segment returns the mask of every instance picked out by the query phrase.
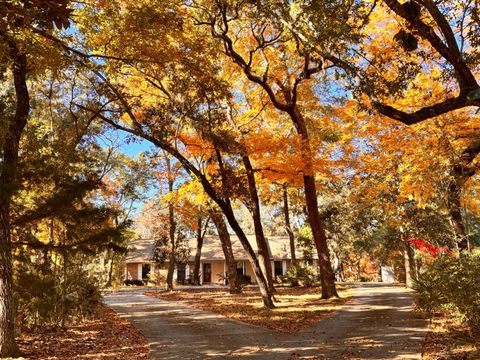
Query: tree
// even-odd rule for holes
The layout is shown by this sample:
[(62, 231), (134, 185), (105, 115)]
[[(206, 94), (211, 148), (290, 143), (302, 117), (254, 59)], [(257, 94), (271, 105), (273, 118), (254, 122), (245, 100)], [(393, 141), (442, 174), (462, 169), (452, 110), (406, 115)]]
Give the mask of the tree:
[(211, 215), (212, 220), (215, 225), (219, 237), (222, 245), (222, 248), (227, 266), (227, 274), (228, 278), (229, 290), (231, 294), (240, 293), (241, 289), (237, 274), (237, 265), (233, 253), (231, 243), (230, 235), (227, 228), (223, 215), (220, 213), (212, 210)]
[(197, 243), (194, 261), (193, 277), (192, 284), (195, 285), (200, 285), (200, 274), (201, 256), (204, 238), (205, 236), (210, 219), (209, 217), (205, 219), (205, 221), (203, 224), (203, 218), (199, 215), (197, 226), (196, 241)]
[(290, 247), (291, 259), (294, 266), (296, 262), (296, 260), (295, 239), (293, 230), (292, 229), (290, 219), (290, 213), (288, 197), (288, 189), (286, 184), (285, 183), (282, 187), (283, 203), (283, 209), (285, 221), (285, 227), (289, 237), (289, 243)]
[[(105, 203), (110, 207), (121, 212), (114, 220), (115, 226), (120, 227), (130, 220), (130, 216), (135, 208), (135, 204), (144, 199), (143, 193), (148, 189), (149, 183), (148, 178), (151, 174), (146, 168), (146, 164), (143, 155), (136, 161), (122, 154), (117, 154), (113, 153), (111, 157), (111, 169), (105, 177), (103, 181), (103, 185), (100, 190), (100, 196)], [(108, 273), (105, 286), (110, 288), (113, 284), (114, 278), (114, 268), (119, 268), (121, 259), (116, 251), (109, 251), (105, 254), (108, 260)]]
[[(472, 106), (480, 107), (480, 88), (475, 77), (475, 70), (480, 58), (472, 52), (472, 48), (468, 49), (470, 44), (474, 46), (480, 30), (477, 23), (470, 22), (472, 16), (475, 12), (475, 5), (472, 1), (456, 4), (453, 8), (443, 3), (436, 3), (432, 0), (407, 1), (404, 5), (395, 0), (386, 0), (386, 4), (393, 12), (404, 20), (410, 31), (401, 37), (396, 37), (403, 45), (405, 49), (405, 37), (416, 39), (413, 33), (428, 42), (430, 53), (436, 52), (442, 57), (444, 62), (453, 68), (453, 74), (458, 86), (458, 95), (449, 97), (432, 105), (426, 106), (413, 112), (408, 113), (386, 104), (376, 102), (375, 107), (380, 113), (407, 124), (414, 124), (433, 117), (445, 114), (451, 111)], [(417, 46), (413, 46), (412, 50), (416, 50)]]
[[(216, 104), (210, 99), (223, 99), (225, 96), (223, 84), (215, 78), (215, 64), (208, 62), (209, 58), (201, 55), (211, 50), (210, 45), (204, 41), (205, 37), (193, 28), (193, 24), (180, 13), (176, 12), (177, 18), (171, 18), (171, 7), (178, 4), (163, 3), (141, 7), (132, 6), (129, 10), (135, 19), (146, 11), (160, 21), (169, 20), (168, 26), (162, 28), (176, 39), (169, 45), (173, 52), (164, 54), (165, 46), (158, 47), (159, 53), (150, 53), (151, 58), (147, 60), (140, 60), (130, 69), (144, 80), (139, 88), (124, 86), (137, 81), (137, 77), (118, 77), (119, 72), (112, 71), (115, 67), (127, 65), (118, 59), (135, 58), (140, 59), (144, 49), (133, 46), (137, 43), (119, 44), (117, 40), (124, 39), (119, 35), (126, 30), (130, 37), (143, 37), (146, 30), (144, 21), (135, 22), (138, 31), (132, 31), (131, 22), (126, 23), (127, 11), (120, 12), (104, 3), (103, 5), (108, 10), (109, 20), (116, 22), (115, 41), (110, 43), (118, 55), (114, 59), (105, 54), (102, 56), (109, 65), (107, 77), (95, 69), (99, 65), (86, 61), (90, 58), (80, 51), (70, 48), (70, 53), (83, 62), (87, 62), (94, 75), (99, 98), (108, 98), (104, 104), (80, 103), (75, 105), (116, 128), (146, 139), (176, 158), (183, 167), (200, 181), (205, 191), (221, 209), (246, 251), (255, 273), (265, 306), (273, 307), (271, 296), (263, 274), (260, 269), (257, 258), (235, 216), (230, 199), (209, 180), (209, 176), (183, 153), (182, 146), (177, 145), (178, 139), (171, 135), (177, 134), (184, 120), (201, 124), (209, 114), (208, 107)], [(86, 37), (94, 43), (98, 34), (102, 37), (113, 28), (109, 27), (104, 34), (86, 32)], [(130, 91), (133, 97), (139, 98), (140, 92), (144, 101), (134, 102), (130, 96), (124, 96)], [(120, 122), (115, 116), (119, 111), (125, 113)], [(174, 71), (179, 65), (186, 71), (181, 73)], [(147, 96), (142, 89), (154, 90)], [(197, 54), (194, 60), (184, 54)], [(124, 57), (119, 54), (128, 51), (128, 56)], [(184, 59), (186, 63), (180, 64), (177, 59)], [(188, 26), (190, 30), (188, 34), (183, 30)], [(117, 104), (116, 108), (112, 106), (105, 108), (111, 104)], [(176, 47), (177, 42), (181, 42), (182, 46)], [(97, 12), (90, 16), (98, 16)], [(93, 45), (97, 48), (98, 43)]]
[[(318, 210), (317, 195), (315, 180), (315, 172), (312, 161), (314, 154), (306, 120), (300, 104), (301, 91), (299, 88), (315, 74), (323, 70), (323, 61), (309, 53), (307, 49), (302, 49), (303, 53), (289, 53), (289, 47), (295, 46), (295, 42), (287, 46), (289, 40), (284, 35), (281, 29), (276, 28), (274, 24), (266, 22), (263, 18), (257, 19), (254, 13), (257, 9), (244, 7), (240, 4), (229, 4), (227, 1), (215, 2), (211, 7), (200, 5), (195, 6), (200, 10), (197, 22), (209, 26), (213, 37), (222, 41), (226, 54), (241, 70), (249, 81), (259, 86), (265, 91), (274, 107), (288, 115), (302, 140), (303, 180), (308, 216), (320, 262), (322, 289), (322, 298), (328, 298), (338, 296), (335, 286), (335, 277), (332, 269), (326, 236)], [(250, 28), (251, 32), (247, 35), (252, 39), (253, 45), (241, 50), (237, 47), (233, 37), (245, 36), (244, 28)], [(244, 25), (240, 17), (241, 12), (249, 12), (249, 17)], [(270, 67), (280, 70), (273, 75), (269, 73)], [(235, 34), (232, 29), (243, 29)], [(258, 75), (261, 70), (263, 75)]]
[(20, 52), (16, 43), (8, 39), (14, 80), (17, 104), (15, 114), (9, 125), (6, 135), (3, 140), (2, 159), (2, 167), (0, 177), (0, 183), (2, 191), (0, 199), (0, 221), (2, 225), (0, 239), (0, 300), (2, 304), (0, 308), (0, 356), (5, 357), (9, 356), (16, 357), (20, 354), (14, 339), (14, 311), (12, 295), (12, 268), (10, 216), (10, 208), (12, 193), (16, 186), (19, 146), (21, 136), (27, 121), (30, 108), (30, 100), (26, 82), (27, 66), (27, 56)]
[[(3, 15), (0, 21), (1, 57), (12, 75), (15, 92), (15, 109), (13, 114), (9, 117), (2, 140), (2, 160), (0, 172), (0, 186), (1, 190), (0, 199), (0, 303), (0, 356), (4, 357), (20, 355), (14, 339), (14, 314), (12, 294), (12, 267), (10, 215), (11, 200), (18, 186), (17, 181), (20, 139), (27, 123), (30, 110), (30, 96), (27, 84), (27, 76), (29, 65), (28, 53), (34, 53), (34, 41), (28, 38), (32, 33), (32, 26), (46, 27), (46, 31), (52, 31), (55, 23), (58, 27), (68, 26), (70, 11), (68, 7), (70, 1), (62, 1), (57, 4), (35, 2), (28, 7), (21, 7), (14, 3), (3, 3), (0, 8)], [(39, 72), (43, 67), (38, 62)]]

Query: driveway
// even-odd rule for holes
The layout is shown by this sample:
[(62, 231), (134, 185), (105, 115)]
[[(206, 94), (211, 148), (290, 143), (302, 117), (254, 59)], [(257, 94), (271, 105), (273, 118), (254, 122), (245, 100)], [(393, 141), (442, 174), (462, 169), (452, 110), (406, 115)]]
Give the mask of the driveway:
[(421, 359), (421, 344), (428, 328), (425, 321), (414, 317), (410, 291), (401, 287), (378, 284), (364, 285), (352, 289), (353, 299), (338, 310), (315, 324), (295, 333), (289, 334), (281, 333), (247, 324), (173, 302), (156, 299), (143, 295), (143, 290), (129, 290), (111, 293), (105, 297), (105, 302), (119, 314), (130, 321), (145, 335), (151, 346), (150, 358), (155, 359), (205, 359), (218, 358), (253, 359), (401, 359)]

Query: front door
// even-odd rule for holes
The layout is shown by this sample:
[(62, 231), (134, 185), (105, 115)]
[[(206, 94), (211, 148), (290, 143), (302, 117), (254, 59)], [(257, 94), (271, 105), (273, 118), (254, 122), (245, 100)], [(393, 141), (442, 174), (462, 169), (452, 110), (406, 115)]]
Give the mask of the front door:
[(151, 268), (150, 264), (142, 264), (142, 280), (145, 280), (149, 278), (150, 274)]
[(211, 264), (209, 263), (204, 263), (203, 266), (203, 282), (206, 283), (210, 283), (211, 281)]

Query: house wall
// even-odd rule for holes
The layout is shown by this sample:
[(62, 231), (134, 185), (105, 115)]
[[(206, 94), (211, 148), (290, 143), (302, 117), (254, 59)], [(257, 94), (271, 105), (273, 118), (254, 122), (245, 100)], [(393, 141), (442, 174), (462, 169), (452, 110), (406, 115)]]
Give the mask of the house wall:
[(251, 277), (251, 281), (252, 283), (256, 283), (256, 278), (252, 267), (249, 261), (245, 261), (244, 263), (245, 275), (247, 275)]
[[(212, 271), (211, 284), (223, 284), (223, 280), (217, 275), (221, 274), (225, 274), (226, 269), (225, 262), (222, 260), (202, 261), (201, 264), (200, 272), (203, 273), (203, 263), (210, 263)], [(163, 285), (165, 282), (168, 270), (167, 264), (160, 266), (151, 263), (151, 284), (159, 285)], [(127, 263), (125, 269), (125, 273), (126, 279), (136, 280), (141, 278), (142, 263)], [(251, 277), (252, 284), (257, 282), (251, 265), (249, 261), (243, 261), (244, 264), (245, 274)], [(291, 265), (291, 260), (283, 260), (282, 262), (284, 274)], [(187, 265), (186, 274), (187, 279), (193, 272), (193, 263)], [(272, 273), (274, 269), (274, 262), (271, 260)], [(174, 276), (174, 280), (176, 280), (176, 270)]]
[(210, 263), (211, 265), (211, 284), (223, 284), (223, 280), (219, 277), (219, 274), (223, 275), (225, 269), (224, 265), (224, 261), (219, 260), (215, 260), (213, 261), (202, 261), (201, 266), (201, 272), (203, 272), (203, 264), (206, 263)]
[(138, 274), (138, 263), (128, 263), (126, 266), (126, 275), (127, 279), (135, 280), (139, 279)]
[[(245, 261), (244, 263), (245, 269), (245, 275), (247, 275), (251, 277), (251, 282), (253, 283), (257, 283), (256, 278), (252, 267), (249, 261)], [(285, 275), (288, 269), (291, 265), (291, 261), (289, 260), (284, 260), (283, 259), (282, 264), (283, 275)], [(272, 272), (272, 276), (274, 273), (274, 260), (272, 260), (270, 266), (271, 264)]]

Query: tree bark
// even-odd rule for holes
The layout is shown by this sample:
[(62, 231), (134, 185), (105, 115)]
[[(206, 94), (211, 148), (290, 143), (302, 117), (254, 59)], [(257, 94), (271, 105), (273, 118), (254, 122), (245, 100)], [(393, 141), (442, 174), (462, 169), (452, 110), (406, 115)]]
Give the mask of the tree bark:
[(231, 227), (239, 239), (243, 247), (246, 251), (247, 258), (252, 266), (259, 288), (262, 298), (264, 306), (268, 308), (275, 308), (272, 298), (272, 294), (269, 289), (268, 284), (261, 270), (259, 262), (257, 257), (246, 236), (235, 217), (233, 211), (230, 206), (226, 208), (222, 209)]
[(30, 100), (26, 82), (27, 68), (27, 60), (26, 55), (21, 53), (14, 42), (9, 43), (16, 98), (16, 109), (14, 117), (8, 128), (4, 141), (2, 165), (0, 175), (0, 300), (0, 357), (18, 357), (20, 353), (15, 341), (14, 307), (13, 296), (13, 277), (12, 254), (10, 218), (10, 209), (12, 196), (16, 186), (19, 149), (20, 139), (27, 122), (30, 109)]
[(303, 144), (302, 155), (305, 163), (304, 176), (303, 174), (305, 196), (309, 223), (311, 227), (317, 253), (319, 260), (322, 291), (322, 298), (327, 299), (333, 297), (338, 297), (335, 282), (335, 275), (331, 263), (327, 240), (325, 232), (318, 208), (317, 193), (315, 185), (315, 175), (312, 162), (313, 155), (310, 144), (307, 128), (303, 117), (297, 109), (289, 113), (301, 138), (302, 136)]
[(283, 207), (285, 223), (285, 227), (289, 237), (289, 241), (291, 257), (292, 264), (295, 265), (296, 263), (296, 254), (295, 239), (293, 231), (291, 227), (289, 210), (288, 195), (287, 188), (286, 184), (284, 185), (283, 186)]
[(246, 252), (247, 258), (251, 264), (253, 270), (257, 281), (262, 298), (264, 306), (268, 308), (274, 308), (274, 305), (271, 292), (269, 288), (268, 283), (261, 269), (258, 258), (255, 253), (244, 232), (238, 222), (235, 216), (231, 204), (228, 190), (226, 186), (227, 182), (222, 157), (219, 149), (215, 148), (221, 176), (222, 180), (222, 187), (224, 198), (223, 202), (213, 191), (210, 186), (206, 183), (206, 179), (202, 177), (202, 182), (204, 188), (214, 201), (218, 204)]
[(448, 203), (450, 216), (452, 221), (456, 237), (457, 237), (459, 249), (463, 251), (471, 249), (468, 240), (467, 233), (461, 211), (461, 203), (462, 191), (466, 182), (478, 172), (478, 166), (474, 166), (474, 161), (480, 153), (480, 140), (475, 140), (463, 150), (459, 158), (453, 166), (451, 170), (451, 180), (448, 191)]
[(109, 264), (109, 269), (107, 281), (106, 287), (110, 287), (112, 286), (113, 276), (113, 272), (114, 264), (115, 254), (112, 252)]
[(273, 294), (275, 291), (273, 280), (271, 261), (269, 247), (265, 237), (261, 219), (260, 205), (253, 168), (250, 160), (248, 156), (245, 155), (241, 157), (245, 167), (247, 176), (251, 205), (249, 209), (253, 218), (255, 235), (258, 251), (258, 258), (261, 269), (265, 276), (270, 290)]
[(322, 292), (322, 298), (327, 299), (333, 297), (338, 297), (336, 289), (334, 272), (331, 265), (330, 256), (326, 236), (318, 209), (317, 195), (316, 193), (314, 177), (309, 175), (303, 175), (305, 192), (309, 222), (311, 227), (315, 245), (319, 261)]
[(414, 252), (409, 242), (408, 241), (408, 237), (404, 235), (404, 244), (405, 248), (404, 253), (405, 280), (405, 283), (407, 287), (412, 287), (413, 283), (413, 280), (417, 279), (416, 278), (416, 269), (414, 256)]
[(227, 267), (227, 274), (230, 294), (241, 293), (241, 287), (239, 283), (237, 274), (236, 263), (233, 253), (230, 235), (227, 228), (225, 221), (222, 214), (211, 210), (210, 215), (214, 224), (217, 229), (225, 259)]
[[(411, 113), (408, 113), (385, 104), (374, 103), (375, 108), (384, 115), (408, 125), (412, 125), (437, 116), (459, 109), (470, 106), (480, 106), (480, 100), (468, 100), (467, 94), (471, 91), (479, 88), (474, 73), (465, 60), (463, 55), (458, 47), (457, 40), (449, 22), (442, 13), (434, 1), (430, 0), (419, 1), (422, 5), (419, 11), (413, 11), (407, 2), (402, 3), (397, 0), (384, 0), (385, 4), (399, 16), (405, 19), (410, 30), (429, 42), (434, 49), (451, 65), (454, 70), (454, 75), (458, 84), (460, 92), (457, 97), (451, 97), (432, 105), (424, 107)], [(431, 24), (424, 21), (424, 16), (420, 15), (425, 9), (429, 12), (441, 33), (436, 28), (435, 24)]]
[(458, 242), (458, 246), (460, 250), (469, 250), (469, 244), (464, 223), (461, 212), (461, 188), (458, 183), (457, 179), (454, 179), (449, 187), (448, 200), (449, 213), (451, 218), (455, 234)]
[(197, 238), (197, 244), (194, 262), (193, 278), (193, 282), (192, 280), (193, 285), (200, 285), (200, 266), (201, 254), (203, 245), (204, 237), (202, 234), (202, 219), (200, 216), (198, 219), (197, 226), (198, 224), (196, 240)]
[[(171, 249), (169, 256), (169, 263), (167, 277), (167, 291), (174, 291), (173, 281), (173, 277), (176, 263), (176, 258), (175, 254), (176, 250), (176, 244), (175, 237), (176, 227), (174, 207), (173, 203), (170, 202), (168, 207), (169, 215), (169, 238)], [(174, 182), (173, 175), (171, 167), (171, 162), (169, 157), (165, 156), (167, 167), (168, 184), (169, 192), (173, 192)]]

